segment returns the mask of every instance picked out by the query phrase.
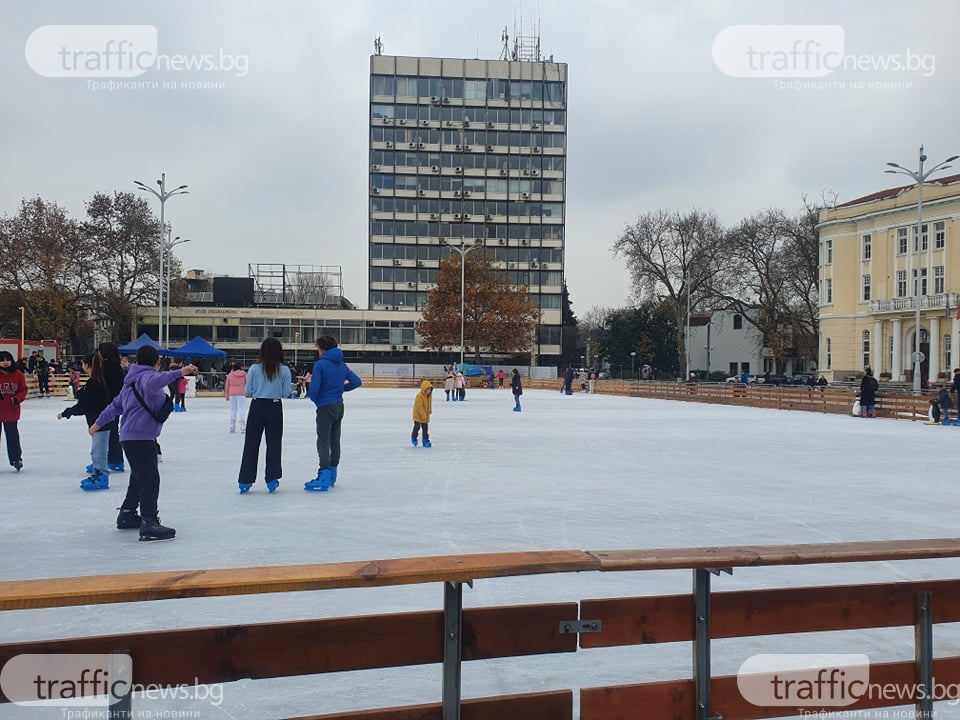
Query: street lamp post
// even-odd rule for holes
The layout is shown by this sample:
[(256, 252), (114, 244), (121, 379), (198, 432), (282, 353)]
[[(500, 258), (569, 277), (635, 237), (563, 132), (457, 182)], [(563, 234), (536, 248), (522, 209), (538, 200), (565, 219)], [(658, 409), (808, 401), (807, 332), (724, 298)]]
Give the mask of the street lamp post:
[(24, 316), (25, 306), (19, 306), (20, 316), (20, 347), (18, 361), (25, 356), (24, 350), (25, 336), (25, 327)]
[(448, 247), (460, 254), (461, 258), (461, 296), (460, 319), (460, 367), (464, 364), (465, 322), (465, 265), (466, 255), (470, 252), (479, 248), (483, 247), (482, 242), (478, 240), (476, 245), (466, 247), (462, 238), (460, 246), (452, 245), (445, 240), (441, 239)]
[(636, 351), (631, 351), (631, 380), (636, 378), (636, 374), (635, 363), (636, 355), (637, 355)]
[(917, 261), (917, 269), (911, 272), (914, 252), (919, 253), (922, 230), (923, 206), (923, 184), (930, 175), (950, 167), (948, 163), (957, 160), (960, 156), (956, 155), (950, 157), (924, 172), (924, 164), (927, 159), (922, 145), (919, 150), (919, 165), (917, 173), (889, 161), (887, 165), (895, 169), (885, 171), (885, 173), (906, 175), (916, 181), (918, 192), (918, 219), (915, 236), (915, 250), (910, 249), (908, 235), (907, 271), (908, 283), (911, 279), (914, 283), (913, 291), (915, 310), (915, 318), (913, 364), (913, 389), (915, 393), (919, 393), (921, 388), (920, 371), (921, 361), (920, 338), (921, 309), (919, 257)]
[(158, 198), (160, 205), (159, 245), (160, 250), (159, 287), (158, 318), (158, 343), (163, 346), (163, 334), (164, 330), (163, 319), (164, 309), (163, 305), (164, 275), (163, 259), (164, 251), (165, 215), (165, 203), (168, 198), (180, 194), (188, 194), (187, 185), (182, 185), (168, 191), (166, 188), (165, 173), (161, 173), (161, 178), (155, 182), (161, 188), (159, 192), (140, 181), (133, 181), (138, 189), (149, 192)]
[(189, 239), (181, 239), (179, 235), (171, 241), (169, 237), (171, 231), (167, 230), (167, 240), (163, 249), (166, 254), (166, 282), (165, 280), (166, 291), (165, 335), (168, 343), (170, 338), (170, 322), (171, 292), (170, 292), (172, 268), (172, 248), (177, 245), (192, 241)]

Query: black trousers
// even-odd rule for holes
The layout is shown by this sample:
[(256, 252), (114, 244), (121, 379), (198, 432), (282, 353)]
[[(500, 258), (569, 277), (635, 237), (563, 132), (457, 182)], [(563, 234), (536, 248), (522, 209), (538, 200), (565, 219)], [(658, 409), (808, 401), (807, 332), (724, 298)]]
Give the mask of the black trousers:
[(316, 419), (316, 445), (318, 457), (318, 468), (321, 470), (339, 465), (341, 454), (341, 430), (344, 413), (344, 405), (342, 401), (326, 406), (317, 408), (315, 415)]
[(421, 423), (414, 421), (411, 437), (414, 441), (418, 438), (420, 430), (422, 427), (423, 435), (423, 440), (428, 442), (430, 438), (429, 439), (429, 434), (428, 423)]
[(124, 463), (124, 453), (119, 438), (118, 421), (114, 421), (110, 429), (108, 452), (108, 464), (117, 465)]
[(49, 394), (49, 375), (38, 375), (38, 388), (40, 393), (44, 393)]
[(22, 451), (18, 427), (18, 421), (2, 422), (3, 433), (6, 439), (6, 446), (9, 463), (12, 465), (17, 462), (22, 460)]
[(266, 435), (266, 457), (265, 480), (281, 479), (282, 475), (281, 455), (282, 451), (283, 417), (282, 404), (281, 400), (261, 399), (253, 398), (250, 403), (247, 417), (245, 438), (241, 464), (238, 477), (238, 483), (255, 483), (262, 435)]
[(157, 506), (160, 482), (158, 466), (158, 446), (156, 440), (135, 440), (122, 442), (122, 447), (129, 465), (129, 482), (127, 492), (120, 509), (135, 511), (139, 505), (141, 517), (145, 519), (156, 519), (158, 510)]

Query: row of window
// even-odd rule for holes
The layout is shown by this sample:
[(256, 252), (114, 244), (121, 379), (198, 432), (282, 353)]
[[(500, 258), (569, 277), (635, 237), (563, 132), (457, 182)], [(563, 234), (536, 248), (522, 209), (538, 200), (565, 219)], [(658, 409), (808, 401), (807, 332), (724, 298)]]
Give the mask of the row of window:
[(491, 216), (507, 216), (517, 218), (562, 218), (564, 209), (563, 203), (556, 203), (532, 201), (519, 202), (511, 201), (475, 200), (458, 198), (395, 197), (373, 196), (370, 207), (371, 213), (417, 213), (434, 222), (439, 218), (430, 218), (429, 215), (452, 214), (466, 214), (479, 220)]
[(422, 125), (432, 123), (454, 123), (469, 126), (473, 125), (518, 127), (527, 126), (538, 126), (548, 129), (556, 129), (565, 127), (566, 114), (565, 110), (468, 107), (431, 104), (372, 104), (371, 109), (371, 119), (374, 124), (389, 123), (405, 125)]
[[(912, 271), (913, 283), (910, 296), (925, 296), (929, 294), (928, 272), (927, 268), (914, 268)], [(945, 291), (945, 266), (934, 266), (933, 271), (933, 295), (942, 295)], [(906, 298), (908, 286), (906, 270), (897, 270), (895, 275), (896, 291), (895, 297)], [(863, 274), (861, 282), (861, 301), (870, 301), (872, 297), (872, 274)], [(832, 304), (833, 282), (832, 278), (826, 278), (823, 282), (821, 294), (825, 304)]]
[[(928, 223), (923, 223), (918, 234), (917, 225), (897, 228), (896, 233), (896, 255), (907, 255), (910, 235), (913, 237), (913, 252), (923, 252), (929, 250), (929, 237), (930, 227)], [(945, 220), (932, 223), (934, 239), (933, 249), (938, 250), (945, 248)], [(861, 236), (861, 260), (872, 260), (872, 233), (866, 233)], [(833, 239), (826, 239), (821, 252), (823, 264), (833, 264)]]
[(397, 149), (419, 148), (423, 145), (438, 145), (455, 146), (458, 150), (463, 146), (471, 148), (470, 152), (482, 152), (487, 146), (496, 147), (527, 148), (537, 147), (546, 148), (565, 148), (566, 135), (562, 133), (545, 133), (539, 132), (474, 129), (465, 130), (449, 129), (405, 128), (374, 126), (370, 130), (371, 142), (392, 142)]
[[(413, 286), (433, 285), (436, 281), (437, 269), (385, 266), (372, 266), (370, 276), (370, 282), (380, 282), (402, 284)], [(562, 282), (562, 273), (553, 271), (516, 271), (515, 274), (521, 284), (529, 286), (560, 286)], [(527, 259), (520, 262), (529, 262)]]
[(565, 103), (565, 83), (558, 80), (530, 80), (506, 79), (392, 75), (374, 74), (371, 78), (371, 95), (376, 96), (391, 96), (413, 98), (424, 98), (478, 100), (525, 100), (558, 103)]
[(499, 171), (505, 174), (512, 171), (543, 173), (545, 171), (563, 171), (565, 167), (565, 156), (557, 155), (546, 155), (539, 153), (521, 154), (485, 153), (444, 153), (421, 151), (400, 151), (373, 149), (370, 154), (372, 170), (395, 168), (415, 168), (437, 172), (433, 168), (450, 170), (458, 167), (465, 170), (476, 170)]
[[(446, 245), (422, 245), (398, 243), (375, 243), (371, 243), (371, 259), (379, 260), (440, 261), (457, 252)], [(487, 245), (484, 251), (492, 261), (511, 263), (537, 263), (548, 266), (552, 270), (558, 269), (563, 260), (563, 251), (558, 248), (534, 247), (503, 247)]]
[[(865, 369), (873, 364), (871, 353), (871, 336), (869, 330), (863, 330), (861, 338), (862, 365)], [(941, 352), (941, 367), (948, 368), (952, 367), (952, 335), (946, 334), (942, 337)], [(825, 338), (825, 369), (832, 369), (832, 338)], [(888, 338), (887, 367), (892, 369), (894, 362), (894, 337)], [(929, 331), (921, 327), (920, 336), (920, 344), (929, 344)]]
[(436, 192), (447, 191), (451, 192), (462, 191), (519, 196), (534, 194), (563, 195), (565, 183), (561, 180), (551, 180), (540, 178), (529, 178), (475, 177), (466, 178), (457, 176), (388, 174), (375, 172), (370, 175), (371, 188), (377, 190), (431, 191)]
[(371, 237), (420, 238), (467, 238), (473, 240), (486, 240), (488, 244), (505, 244), (512, 240), (518, 241), (522, 244), (544, 240), (562, 240), (563, 232), (562, 226), (511, 223), (497, 224), (452, 222), (374, 221), (371, 225)]

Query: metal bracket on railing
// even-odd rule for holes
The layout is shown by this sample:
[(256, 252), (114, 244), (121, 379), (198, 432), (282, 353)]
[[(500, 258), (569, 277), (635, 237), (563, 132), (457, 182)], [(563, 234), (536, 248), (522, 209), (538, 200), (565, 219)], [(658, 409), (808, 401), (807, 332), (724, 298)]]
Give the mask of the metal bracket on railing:
[(917, 696), (914, 717), (923, 720), (933, 720), (933, 645), (932, 594), (928, 591), (916, 593), (915, 620), (915, 657)]
[[(109, 675), (111, 683), (111, 688), (125, 687), (128, 691), (109, 706), (107, 717), (111, 720), (128, 720), (133, 717), (132, 712), (132, 696), (130, 690), (133, 678), (129, 676), (130, 664), (128, 660), (130, 654), (130, 650), (114, 650), (110, 652)], [(113, 701), (112, 693), (108, 698), (108, 702)]]
[(462, 615), (462, 587), (464, 583), (473, 588), (473, 580), (461, 581), (449, 581), (444, 583), (444, 643), (443, 666), (442, 709), (442, 720), (460, 720), (462, 641), (461, 635)]
[(695, 604), (693, 654), (693, 664), (695, 691), (695, 720), (723, 720), (720, 714), (710, 716), (711, 696), (710, 614), (710, 574), (720, 575), (723, 571), (732, 575), (732, 568), (693, 569), (693, 592)]
[(565, 621), (560, 623), (559, 630), (559, 634), (579, 634), (600, 633), (602, 630), (602, 620), (577, 620), (575, 621)]

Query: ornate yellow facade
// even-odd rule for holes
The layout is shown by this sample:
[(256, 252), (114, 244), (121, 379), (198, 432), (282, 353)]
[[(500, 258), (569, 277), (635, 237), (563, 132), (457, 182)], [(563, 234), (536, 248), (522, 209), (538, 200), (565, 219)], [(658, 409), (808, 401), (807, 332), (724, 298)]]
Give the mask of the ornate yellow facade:
[(831, 380), (845, 380), (856, 375), (869, 365), (877, 376), (886, 372), (893, 381), (912, 381), (917, 300), (920, 306), (921, 378), (935, 384), (952, 376), (951, 367), (960, 366), (960, 318), (960, 252), (957, 248), (960, 212), (960, 174), (928, 182), (923, 188), (922, 227), (918, 237), (918, 191), (916, 185), (881, 191), (820, 212), (820, 330), (819, 369)]

